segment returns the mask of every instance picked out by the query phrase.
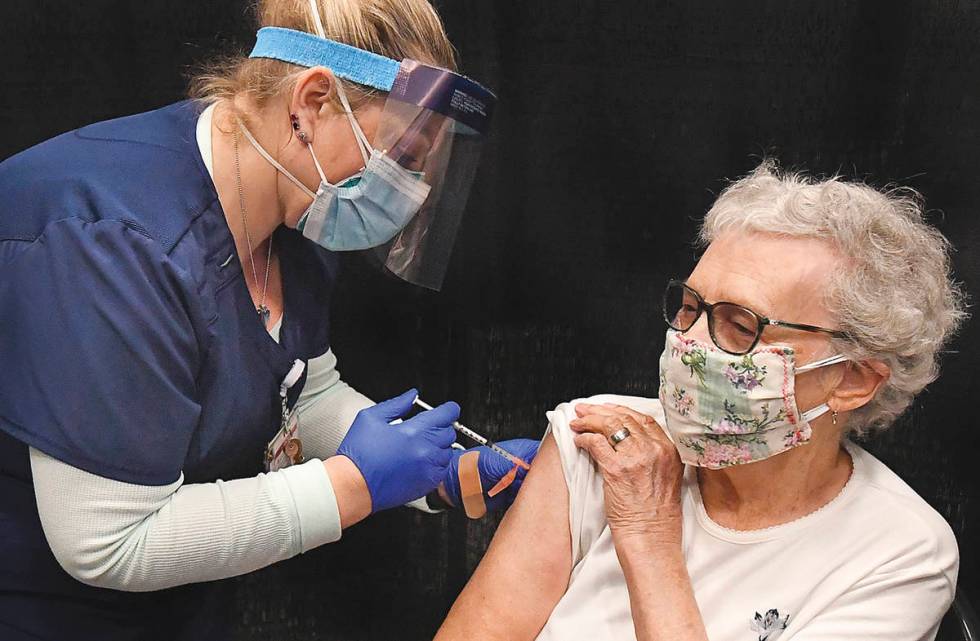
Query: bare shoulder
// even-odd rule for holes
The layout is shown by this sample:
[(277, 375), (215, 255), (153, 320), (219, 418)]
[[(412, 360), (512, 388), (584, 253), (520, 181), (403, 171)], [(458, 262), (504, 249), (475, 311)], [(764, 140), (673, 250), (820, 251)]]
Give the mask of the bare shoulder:
[(568, 495), (565, 491), (557, 445), (554, 439), (545, 438), (515, 501), (503, 519), (486, 554), (452, 608), (437, 636), (436, 641), (529, 641), (536, 637), (567, 588), (572, 566), (568, 508)]

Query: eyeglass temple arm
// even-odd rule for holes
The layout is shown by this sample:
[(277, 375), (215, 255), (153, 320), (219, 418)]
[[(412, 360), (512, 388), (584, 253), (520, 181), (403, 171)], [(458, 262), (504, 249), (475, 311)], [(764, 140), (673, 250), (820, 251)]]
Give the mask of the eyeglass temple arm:
[(819, 332), (828, 334), (838, 338), (845, 338), (848, 336), (843, 332), (811, 325), (795, 323), (765, 318), (762, 319), (764, 325), (768, 325), (786, 327), (804, 331)]

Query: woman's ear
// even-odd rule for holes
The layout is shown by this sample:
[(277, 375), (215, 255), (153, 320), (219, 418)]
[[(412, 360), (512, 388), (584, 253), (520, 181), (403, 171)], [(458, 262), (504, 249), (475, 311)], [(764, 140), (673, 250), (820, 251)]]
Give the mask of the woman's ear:
[(297, 78), (290, 101), (290, 114), (296, 116), (297, 130), (306, 133), (308, 143), (312, 142), (320, 120), (332, 112), (332, 103), (336, 90), (336, 79), (331, 70), (321, 66), (317, 66), (301, 72)]
[(876, 395), (881, 385), (885, 383), (890, 376), (890, 367), (882, 361), (872, 359), (859, 362), (849, 361), (844, 364), (846, 368), (844, 376), (831, 395), (827, 402), (831, 409), (836, 412), (848, 412), (859, 408), (870, 402)]

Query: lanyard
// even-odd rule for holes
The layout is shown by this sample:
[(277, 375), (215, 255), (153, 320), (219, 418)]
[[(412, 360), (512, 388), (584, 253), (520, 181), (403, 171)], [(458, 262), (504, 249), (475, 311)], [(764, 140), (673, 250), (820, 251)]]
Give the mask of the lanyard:
[(287, 393), (301, 377), (305, 369), (305, 363), (297, 358), (280, 385), (279, 392), (281, 403), (280, 428), (274, 437), (267, 446), (264, 458), (264, 462), (268, 471), (273, 471), (289, 464), (303, 463), (302, 444), (298, 434), (298, 422), (295, 409), (291, 412), (287, 403)]

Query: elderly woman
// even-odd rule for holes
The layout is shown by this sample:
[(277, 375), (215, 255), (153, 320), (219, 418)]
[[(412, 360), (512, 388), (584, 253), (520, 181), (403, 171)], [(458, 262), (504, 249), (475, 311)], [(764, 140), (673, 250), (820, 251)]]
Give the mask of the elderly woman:
[(700, 237), (708, 247), (688, 279), (668, 283), (663, 303), (668, 335), (659, 366), (659, 400), (605, 395), (561, 405), (549, 415), (549, 432), (514, 508), (504, 519), (487, 554), (452, 609), (436, 639), (650, 639), (732, 641), (931, 640), (954, 594), (958, 565), (957, 542), (945, 521), (888, 468), (848, 438), (887, 428), (937, 374), (937, 356), (964, 316), (962, 296), (950, 278), (947, 240), (922, 220), (920, 204), (911, 192), (885, 192), (835, 179), (818, 182), (778, 172), (768, 163), (729, 187), (717, 200), (704, 221)]

